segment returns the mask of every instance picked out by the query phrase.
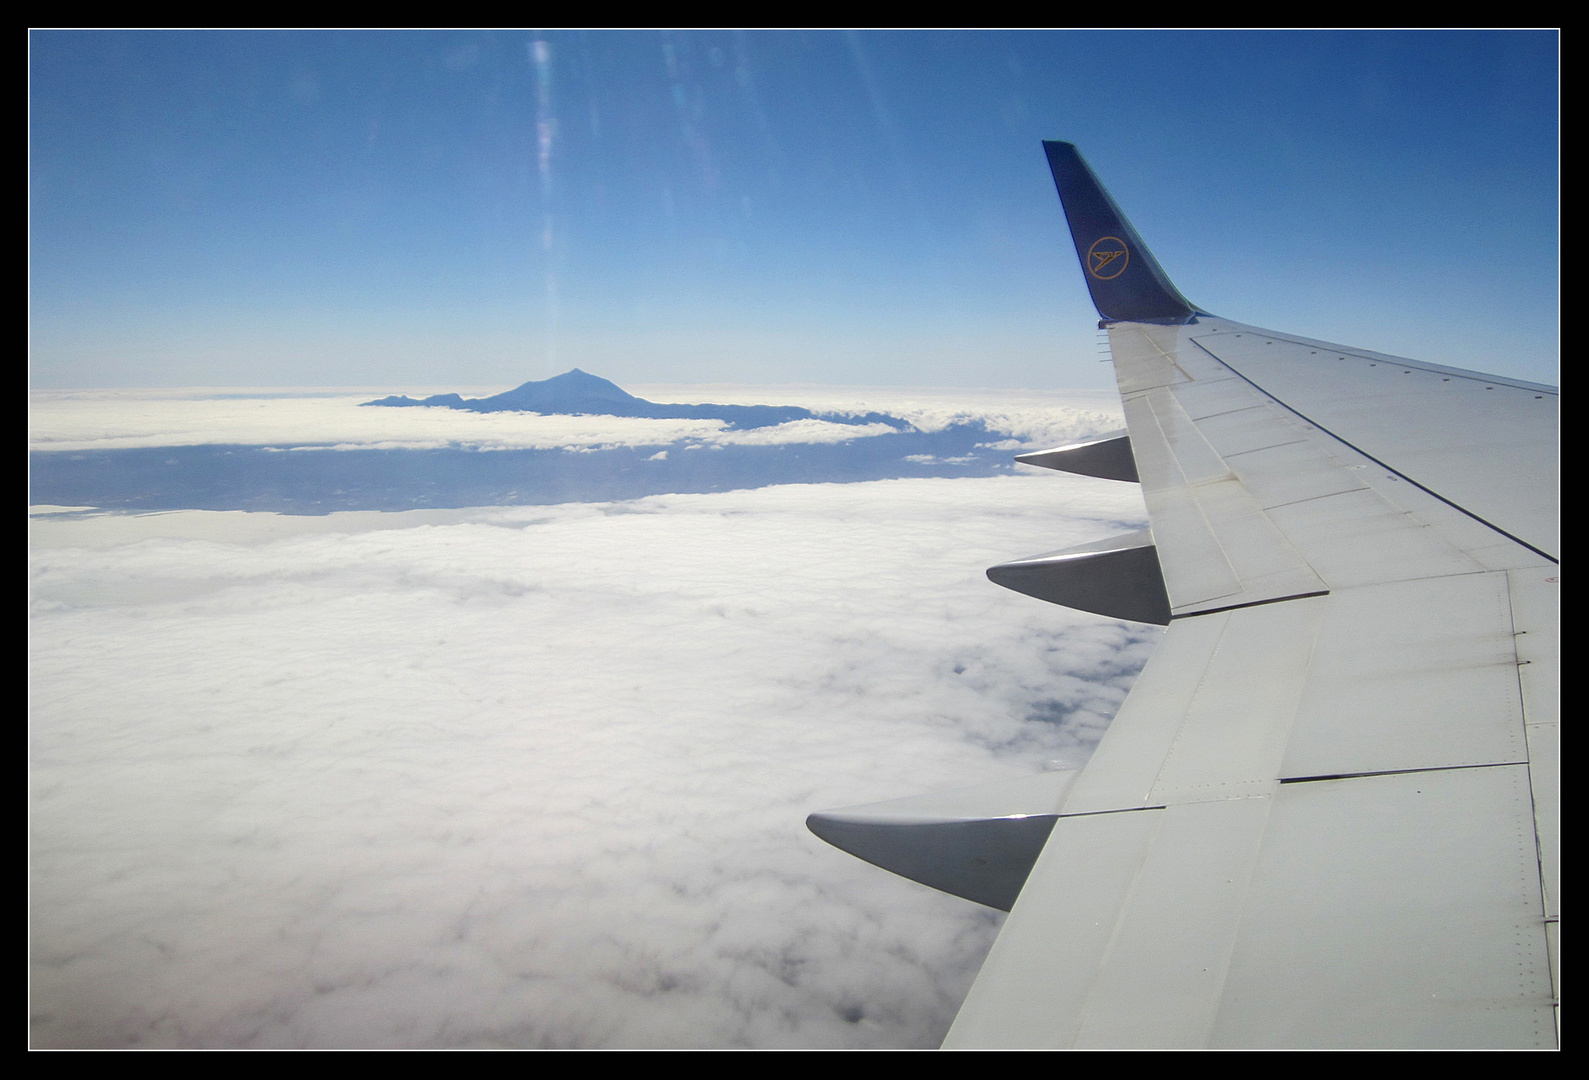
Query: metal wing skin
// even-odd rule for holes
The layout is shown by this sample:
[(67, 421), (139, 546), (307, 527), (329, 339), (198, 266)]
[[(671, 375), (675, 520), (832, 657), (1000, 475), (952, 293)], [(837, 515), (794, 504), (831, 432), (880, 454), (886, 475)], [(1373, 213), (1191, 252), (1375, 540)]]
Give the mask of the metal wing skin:
[[(991, 578), (1057, 603), (1086, 597), (1094, 610), (1163, 611), (1168, 630), (1088, 764), (1038, 810), (1050, 825), (945, 1047), (1556, 1047), (1559, 974), (1559, 560), (1557, 503), (1557, 390), (1247, 327), (1199, 311), (1178, 293), (1073, 146), (1045, 143), (1085, 276), (1108, 333), (1129, 432), (1129, 455), (1148, 508), (1152, 537), (1092, 546), (1097, 553), (1023, 560), (990, 570)], [(1158, 576), (1124, 573), (1122, 550), (1156, 555)]]

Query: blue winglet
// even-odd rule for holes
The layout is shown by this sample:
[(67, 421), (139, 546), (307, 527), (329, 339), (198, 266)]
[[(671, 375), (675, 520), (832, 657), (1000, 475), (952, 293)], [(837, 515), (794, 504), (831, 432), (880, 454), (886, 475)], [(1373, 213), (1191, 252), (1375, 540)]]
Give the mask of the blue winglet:
[(1104, 320), (1173, 323), (1185, 323), (1202, 313), (1179, 293), (1073, 144), (1047, 140), (1043, 143), (1094, 305)]

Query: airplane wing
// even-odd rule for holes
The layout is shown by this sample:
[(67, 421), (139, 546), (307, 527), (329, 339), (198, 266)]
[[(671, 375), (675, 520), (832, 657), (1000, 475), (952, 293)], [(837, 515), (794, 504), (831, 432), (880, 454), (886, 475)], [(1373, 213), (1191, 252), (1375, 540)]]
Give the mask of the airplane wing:
[(993, 567), (993, 580), (1052, 602), (1168, 626), (1163, 638), (1085, 769), (998, 793), (975, 790), (811, 816), (812, 830), (882, 866), (1011, 912), (944, 1045), (952, 1047), (1557, 1047), (1559, 1039), (1559, 599), (1556, 389), (1276, 333), (1210, 316), (1181, 297), (1073, 145), (1045, 143), (1085, 278), (1108, 333), (1129, 434), (1030, 456), (1034, 464), (1141, 483), (1152, 531)]

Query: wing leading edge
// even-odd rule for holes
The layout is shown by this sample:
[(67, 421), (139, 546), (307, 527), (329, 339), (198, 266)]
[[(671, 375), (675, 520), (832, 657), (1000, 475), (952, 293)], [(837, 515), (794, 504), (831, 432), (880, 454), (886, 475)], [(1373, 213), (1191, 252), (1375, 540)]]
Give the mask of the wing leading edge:
[[(1541, 1047), (1557, 1045), (1559, 878), (1559, 620), (1555, 390), (1265, 331), (1204, 314), (1178, 293), (1072, 145), (1048, 142), (1045, 147), (1089, 288), (1107, 328), (1130, 437), (1124, 453), (1143, 488), (1152, 535), (1090, 545), (1091, 559), (1060, 552), (995, 568), (990, 577), (1041, 598), (1169, 626), (1090, 762), (1038, 811), (1053, 822), (945, 1046)], [(1100, 453), (1067, 448), (1034, 462), (1060, 468)], [(1158, 575), (1124, 574), (1125, 557), (1156, 559)], [(1122, 478), (1124, 466), (1075, 470)]]

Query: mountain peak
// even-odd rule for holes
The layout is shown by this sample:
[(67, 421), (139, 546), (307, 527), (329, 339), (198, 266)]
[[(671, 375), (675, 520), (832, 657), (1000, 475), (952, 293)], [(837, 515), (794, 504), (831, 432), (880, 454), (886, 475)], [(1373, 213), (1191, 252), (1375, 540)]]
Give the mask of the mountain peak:
[[(810, 410), (797, 406), (694, 404), (654, 403), (630, 394), (610, 381), (577, 368), (544, 380), (527, 382), (507, 392), (490, 397), (466, 400), (455, 394), (438, 395), (419, 402), (402, 396), (363, 403), (376, 406), (440, 406), (477, 412), (519, 411), (543, 414), (582, 415), (594, 414), (661, 419), (710, 419), (741, 428), (764, 427), (816, 417)], [(885, 423), (903, 430), (911, 427), (905, 421), (870, 412), (864, 416), (829, 417), (833, 422), (858, 424)]]
[(541, 413), (585, 413), (610, 411), (604, 407), (621, 402), (636, 402), (640, 400), (610, 381), (575, 368), (567, 372), (544, 380), (526, 382), (513, 390), (476, 402), (476, 408), (535, 411)]
[(556, 390), (560, 392), (573, 391), (589, 396), (600, 396), (618, 400), (638, 400), (613, 382), (586, 372), (576, 367), (567, 372), (544, 380), (524, 383), (511, 393), (517, 393), (536, 386), (545, 391)]

